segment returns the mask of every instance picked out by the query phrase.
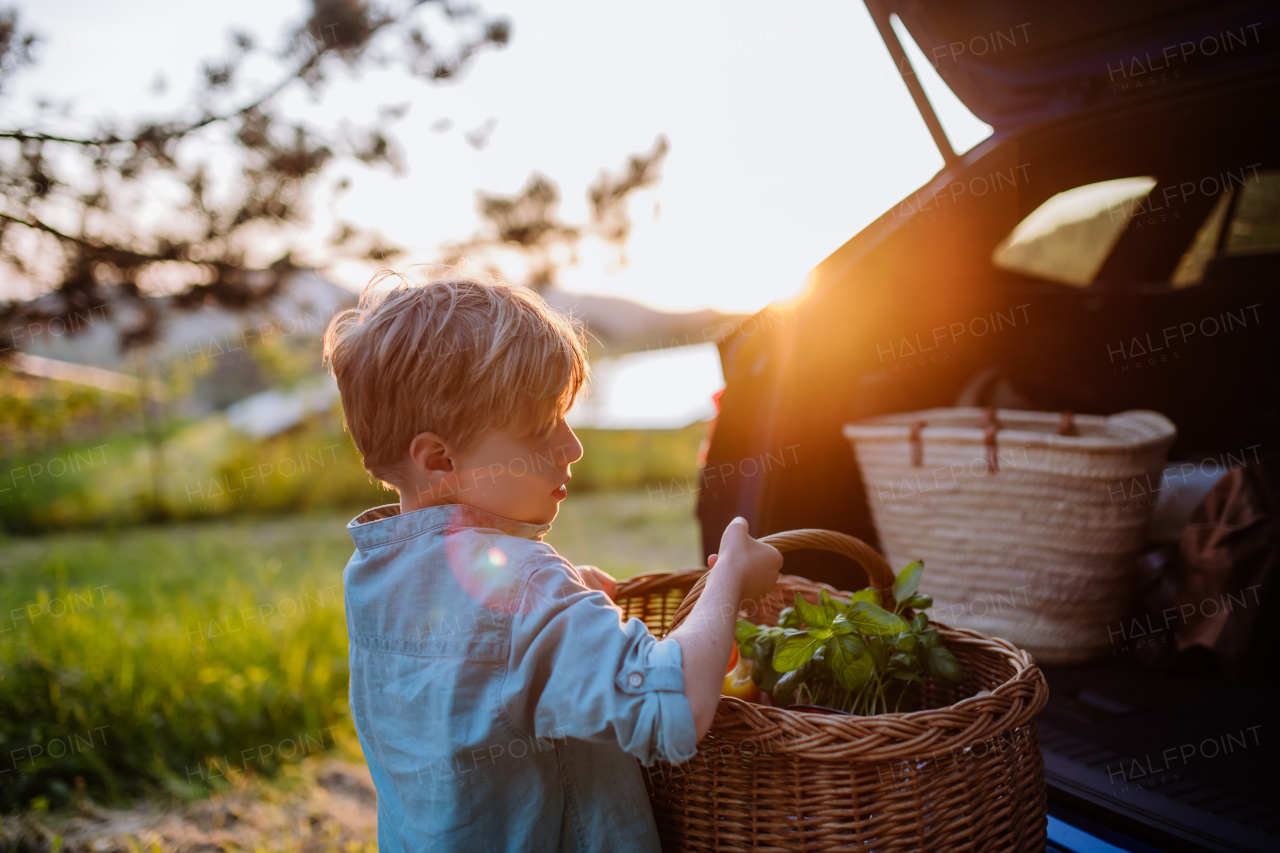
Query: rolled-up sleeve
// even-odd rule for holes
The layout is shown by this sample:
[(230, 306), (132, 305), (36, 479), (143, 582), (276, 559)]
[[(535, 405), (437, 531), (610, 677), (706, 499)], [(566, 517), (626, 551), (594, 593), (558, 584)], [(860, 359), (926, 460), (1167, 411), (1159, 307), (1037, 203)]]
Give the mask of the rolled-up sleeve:
[(540, 738), (570, 737), (595, 742), (613, 742), (648, 766), (658, 759), (680, 764), (696, 753), (696, 729), (684, 686), (681, 651), (676, 641), (655, 639), (639, 619), (622, 620), (622, 611), (602, 593), (584, 587), (575, 568), (549, 550), (548, 559), (530, 574), (513, 618), (511, 652), (503, 688), (504, 706), (517, 726)]

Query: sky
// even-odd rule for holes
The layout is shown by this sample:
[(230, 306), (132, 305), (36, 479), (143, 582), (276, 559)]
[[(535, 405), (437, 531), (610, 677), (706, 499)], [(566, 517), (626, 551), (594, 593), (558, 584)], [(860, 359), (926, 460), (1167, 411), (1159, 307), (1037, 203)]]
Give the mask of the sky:
[[(625, 296), (662, 309), (752, 311), (799, 294), (809, 269), (939, 170), (942, 161), (863, 5), (852, 0), (787, 4), (702, 0), (696, 3), (484, 2), (483, 9), (510, 17), (514, 35), (507, 49), (485, 53), (458, 82), (433, 86), (387, 69), (353, 78), (339, 73), (315, 103), (300, 92), (288, 100), (289, 109), (326, 124), (366, 121), (380, 104), (409, 104), (409, 114), (393, 130), (404, 148), (409, 172), (401, 178), (345, 164), (325, 178), (352, 177), (354, 188), (315, 216), (314, 237), (329, 233), (335, 218), (354, 221), (411, 250), (410, 260), (437, 261), (442, 246), (469, 236), (476, 230), (475, 193), (479, 189), (511, 194), (536, 170), (559, 183), (568, 221), (586, 218), (585, 188), (603, 168), (618, 169), (630, 153), (647, 150), (661, 133), (672, 143), (658, 186), (632, 200), (634, 227), (625, 266), (604, 246), (584, 245), (577, 265), (561, 273), (565, 289)], [(23, 22), (43, 37), (37, 67), (24, 73), (0, 101), (0, 123), (20, 123), (34, 96), (73, 97), (80, 117), (162, 115), (190, 93), (202, 58), (223, 54), (233, 24), (276, 47), (305, 11), (299, 0), (235, 0), (198, 4), (137, 0), (118, 4), (65, 0), (19, 1)], [(967, 148), (987, 132), (954, 100), (939, 105), (947, 132), (966, 137), (956, 147)], [(346, 264), (325, 269), (335, 279), (358, 289), (370, 270)], [(464, 133), (494, 120), (488, 144), (478, 151), (466, 142)], [(945, 86), (921, 73), (931, 97)], [(152, 91), (157, 74), (169, 84), (164, 95)]]

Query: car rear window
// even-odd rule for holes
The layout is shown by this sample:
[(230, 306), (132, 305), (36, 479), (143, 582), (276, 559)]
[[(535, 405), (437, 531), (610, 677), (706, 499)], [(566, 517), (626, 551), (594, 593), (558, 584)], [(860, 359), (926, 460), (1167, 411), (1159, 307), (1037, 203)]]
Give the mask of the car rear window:
[(1248, 255), (1280, 253), (1280, 170), (1257, 170), (1242, 185), (1224, 190), (1181, 258), (1170, 279), (1173, 288), (1183, 288), (1201, 284), (1209, 263), (1216, 258), (1227, 258)]
[(1234, 208), (1223, 246), (1223, 254), (1236, 254), (1280, 251), (1280, 171), (1266, 170), (1257, 172), (1257, 180), (1247, 182), (1239, 189), (1240, 197)]
[(1135, 202), (1146, 197), (1156, 185), (1155, 177), (1140, 176), (1087, 184), (1052, 196), (1021, 221), (994, 250), (991, 261), (1000, 269), (1073, 286), (1084, 287), (1091, 285), (1138, 207)]

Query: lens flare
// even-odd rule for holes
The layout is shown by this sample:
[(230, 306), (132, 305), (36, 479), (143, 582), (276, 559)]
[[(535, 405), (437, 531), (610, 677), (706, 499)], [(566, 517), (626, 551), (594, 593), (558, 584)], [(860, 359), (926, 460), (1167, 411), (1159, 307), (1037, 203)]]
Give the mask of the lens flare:
[(450, 570), (458, 583), (476, 603), (494, 612), (514, 613), (519, 605), (516, 599), (519, 592), (522, 578), (518, 565), (512, 564), (513, 556), (494, 544), (495, 538), (489, 533), (488, 522), (465, 507), (457, 507), (445, 538), (446, 554)]

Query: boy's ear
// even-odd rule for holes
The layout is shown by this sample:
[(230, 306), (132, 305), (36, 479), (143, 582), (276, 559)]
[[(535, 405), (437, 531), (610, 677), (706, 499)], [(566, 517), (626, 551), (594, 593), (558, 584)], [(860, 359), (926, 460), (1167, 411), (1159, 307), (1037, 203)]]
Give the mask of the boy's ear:
[(414, 437), (409, 449), (409, 455), (415, 467), (425, 474), (440, 473), (452, 473), (455, 468), (452, 456), (452, 449), (443, 438), (432, 432), (423, 432)]

